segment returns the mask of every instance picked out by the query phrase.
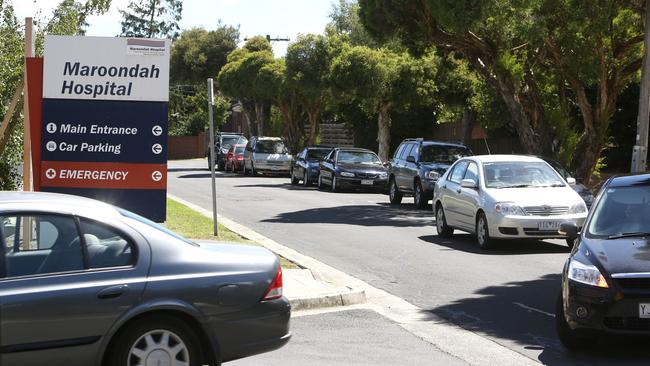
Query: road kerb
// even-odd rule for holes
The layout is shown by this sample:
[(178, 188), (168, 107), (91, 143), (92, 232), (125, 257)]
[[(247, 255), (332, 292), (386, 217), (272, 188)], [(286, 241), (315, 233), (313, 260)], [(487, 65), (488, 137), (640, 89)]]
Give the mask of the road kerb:
[[(280, 244), (271, 239), (266, 237), (243, 225), (218, 215), (218, 221), (229, 229), (246, 238), (257, 242), (277, 254), (291, 261), (304, 268), (310, 269), (317, 278), (334, 286), (343, 286), (364, 291), (366, 300), (367, 306), (380, 314), (392, 320), (411, 333), (419, 337), (443, 351), (472, 365), (488, 365), (511, 366), (540, 365), (540, 363), (479, 334), (462, 328), (383, 290), (376, 288), (361, 280), (347, 274), (319, 261)], [(168, 194), (170, 198), (182, 203), (208, 217), (212, 218), (212, 212), (172, 195)]]

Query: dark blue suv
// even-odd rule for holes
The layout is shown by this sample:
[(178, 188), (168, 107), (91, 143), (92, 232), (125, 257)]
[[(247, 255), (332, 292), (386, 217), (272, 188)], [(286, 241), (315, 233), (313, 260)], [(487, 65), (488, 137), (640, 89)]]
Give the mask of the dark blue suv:
[(391, 204), (400, 204), (404, 195), (413, 195), (416, 208), (427, 208), (428, 201), (432, 199), (435, 183), (458, 158), (473, 155), (470, 149), (463, 145), (433, 141), (426, 141), (422, 139), (405, 139), (400, 145), (396, 151), (393, 158), (389, 163), (389, 196)]

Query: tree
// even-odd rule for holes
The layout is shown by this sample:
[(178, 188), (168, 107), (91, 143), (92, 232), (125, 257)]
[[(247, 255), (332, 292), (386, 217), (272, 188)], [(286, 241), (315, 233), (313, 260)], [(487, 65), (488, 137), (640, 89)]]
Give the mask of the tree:
[(172, 84), (197, 84), (204, 85), (206, 79), (216, 76), (227, 61), (227, 56), (236, 49), (239, 38), (239, 29), (219, 24), (216, 30), (208, 31), (202, 28), (194, 28), (183, 31), (178, 39), (173, 43), (170, 60), (170, 80)]
[[(457, 0), (452, 2), (444, 0), (410, 1), (405, 0), (360, 0), (360, 13), (363, 24), (372, 35), (381, 39), (396, 36), (415, 53), (420, 53), (432, 46), (452, 51), (463, 56), (482, 79), (502, 100), (510, 115), (511, 122), (526, 153), (548, 155), (561, 153), (556, 146), (558, 141), (565, 151), (575, 150), (572, 161), (578, 175), (588, 182), (604, 146), (611, 117), (615, 111), (617, 98), (623, 88), (635, 78), (641, 63), (643, 34), (643, 7), (640, 0), (522, 0), (514, 4), (508, 0)], [(591, 96), (587, 92), (591, 87), (598, 92)], [(564, 130), (572, 133), (559, 133)]]
[(182, 0), (131, 0), (126, 10), (119, 10), (122, 17), (121, 25), (122, 29), (121, 36), (132, 37), (161, 38), (167, 38), (176, 39), (179, 35), (178, 31), (180, 30), (178, 23), (182, 17)]
[(359, 102), (365, 109), (378, 114), (378, 133), (377, 137), (379, 157), (385, 161), (389, 160), (391, 119), (392, 111), (397, 108), (405, 109), (414, 104), (432, 103), (432, 97), (436, 89), (433, 81), (435, 76), (432, 61), (415, 59), (405, 54), (399, 54), (386, 49), (374, 50), (364, 46), (355, 46), (346, 50), (333, 61), (331, 69), (332, 85), (335, 94), (344, 100)]
[(273, 50), (269, 40), (265, 37), (258, 35), (247, 39), (247, 40), (243, 48), (247, 51), (250, 52), (266, 51), (272, 53), (273, 53)]

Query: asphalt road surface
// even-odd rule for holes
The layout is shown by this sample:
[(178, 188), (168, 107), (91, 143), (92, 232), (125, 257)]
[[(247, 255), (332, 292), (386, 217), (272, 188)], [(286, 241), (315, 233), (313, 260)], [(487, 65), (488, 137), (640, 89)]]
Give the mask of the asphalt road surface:
[[(433, 214), (430, 210), (415, 210), (411, 198), (405, 197), (401, 205), (391, 206), (386, 195), (351, 192), (343, 193), (322, 192), (313, 187), (291, 186), (288, 177), (245, 177), (233, 174), (217, 173), (218, 212), (282, 244), (321, 261), (485, 337), (545, 364), (556, 365), (646, 365), (650, 356), (646, 339), (606, 338), (592, 350), (579, 353), (569, 353), (562, 348), (555, 334), (554, 319), (554, 306), (560, 287), (560, 273), (569, 251), (564, 241), (511, 241), (500, 243), (496, 249), (486, 252), (479, 249), (470, 235), (458, 233), (451, 239), (441, 239), (436, 236)], [(211, 210), (210, 173), (204, 160), (174, 161), (169, 163), (168, 191), (172, 194)]]

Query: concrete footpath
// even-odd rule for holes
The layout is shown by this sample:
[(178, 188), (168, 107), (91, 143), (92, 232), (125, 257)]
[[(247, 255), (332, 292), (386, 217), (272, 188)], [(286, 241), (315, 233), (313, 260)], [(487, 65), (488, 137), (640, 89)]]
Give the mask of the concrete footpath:
[[(248, 239), (256, 242), (301, 267), (301, 269), (285, 270), (283, 278), (285, 296), (290, 299), (294, 311), (311, 311), (318, 308), (358, 304), (379, 314), (395, 323), (412, 334), (429, 343), (441, 351), (472, 365), (540, 365), (536, 361), (480, 335), (457, 326), (396, 296), (374, 287), (363, 281), (340, 271), (321, 262), (282, 245), (238, 223), (218, 215), (219, 222), (227, 228)], [(175, 196), (168, 195), (172, 199), (185, 205), (212, 219), (212, 212)]]

